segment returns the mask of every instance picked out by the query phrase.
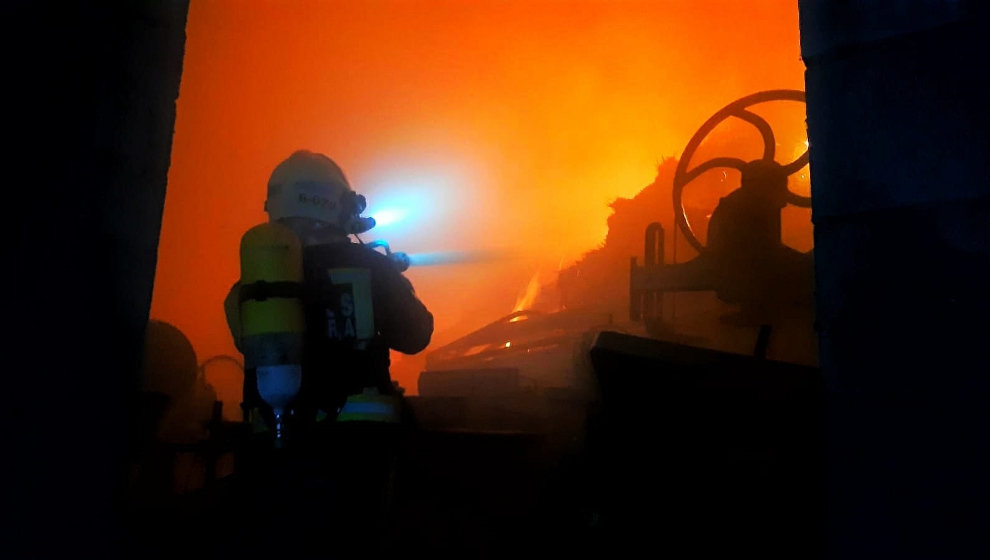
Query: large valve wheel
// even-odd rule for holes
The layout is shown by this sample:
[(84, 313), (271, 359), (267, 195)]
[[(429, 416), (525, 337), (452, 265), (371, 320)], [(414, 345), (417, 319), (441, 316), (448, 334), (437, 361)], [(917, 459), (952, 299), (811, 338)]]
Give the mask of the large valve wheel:
[[(687, 144), (678, 163), (673, 182), (673, 206), (675, 213), (675, 221), (689, 243), (700, 253), (704, 252), (705, 248), (694, 233), (683, 204), (682, 195), (685, 186), (702, 174), (714, 168), (725, 167), (733, 168), (741, 172), (747, 163), (741, 159), (730, 157), (717, 157), (706, 161), (688, 171), (690, 160), (701, 143), (716, 126), (730, 117), (736, 117), (754, 126), (761, 135), (764, 145), (762, 160), (775, 162), (775, 138), (772, 128), (765, 119), (746, 109), (753, 105), (770, 101), (794, 101), (805, 102), (805, 92), (797, 90), (769, 90), (750, 95), (734, 101), (717, 112), (701, 126)], [(809, 162), (809, 152), (807, 148), (802, 155), (793, 161), (782, 166), (788, 177), (803, 168)], [(811, 206), (811, 198), (788, 191), (787, 203), (806, 208)]]

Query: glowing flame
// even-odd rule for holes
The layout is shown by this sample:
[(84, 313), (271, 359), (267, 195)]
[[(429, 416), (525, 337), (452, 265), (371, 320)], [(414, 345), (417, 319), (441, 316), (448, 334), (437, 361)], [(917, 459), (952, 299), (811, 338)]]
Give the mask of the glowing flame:
[(518, 298), (512, 312), (522, 311), (529, 308), (533, 304), (537, 297), (540, 290), (539, 275), (539, 271), (537, 271), (530, 280), (522, 295)]

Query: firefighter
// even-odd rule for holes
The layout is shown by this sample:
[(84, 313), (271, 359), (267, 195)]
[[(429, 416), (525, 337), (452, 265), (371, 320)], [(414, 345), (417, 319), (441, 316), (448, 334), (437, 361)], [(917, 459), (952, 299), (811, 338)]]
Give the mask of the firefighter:
[[(374, 219), (362, 216), (366, 200), (352, 189), (339, 165), (323, 154), (300, 149), (276, 166), (269, 178), (265, 206), (269, 222), (249, 231), (241, 241), (242, 277), (231, 289), (224, 303), (229, 328), (245, 359), (244, 405), (246, 418), (253, 423), (256, 442), (281, 438), (284, 419), (285, 451), (295, 464), (287, 478), (299, 477), (306, 487), (287, 508), (308, 509), (311, 519), (324, 519), (325, 531), (344, 525), (355, 539), (380, 521), (404, 424), (401, 390), (390, 378), (390, 350), (412, 355), (425, 349), (433, 333), (433, 318), (393, 260), (362, 243), (358, 235), (374, 227)], [(274, 419), (273, 408), (285, 412), (283, 421)], [(309, 519), (302, 512), (292, 519)], [(269, 468), (268, 476), (280, 476)]]

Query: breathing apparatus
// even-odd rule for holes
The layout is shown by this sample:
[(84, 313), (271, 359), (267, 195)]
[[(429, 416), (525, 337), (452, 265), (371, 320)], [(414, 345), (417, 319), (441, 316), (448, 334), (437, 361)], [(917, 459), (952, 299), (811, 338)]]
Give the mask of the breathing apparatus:
[[(365, 197), (353, 191), (339, 166), (325, 155), (300, 149), (277, 165), (269, 178), (264, 208), (270, 221), (251, 228), (242, 237), (240, 251), (241, 264), (240, 315), (245, 368), (255, 370), (257, 395), (270, 406), (274, 415), (274, 445), (279, 448), (284, 444), (286, 419), (294, 413), (293, 405), (302, 385), (302, 348), (306, 329), (302, 297), (303, 283), (302, 246), (310, 240), (328, 235), (357, 236), (375, 227), (374, 218), (361, 216), (367, 205)], [(384, 247), (385, 253), (400, 271), (409, 267), (409, 258), (403, 253), (391, 253), (386, 242), (373, 242), (371, 248)]]
[(271, 406), (274, 414), (275, 444), (279, 448), (283, 442), (284, 416), (291, 414), (290, 405), (301, 387), (302, 375), (302, 352), (305, 324), (302, 296), (303, 271), (301, 242), (296, 234), (289, 228), (276, 222), (268, 222), (249, 229), (242, 237), (240, 245), (241, 283), (239, 294), (241, 333), (241, 345), (245, 361), (245, 370), (255, 370), (258, 396)]

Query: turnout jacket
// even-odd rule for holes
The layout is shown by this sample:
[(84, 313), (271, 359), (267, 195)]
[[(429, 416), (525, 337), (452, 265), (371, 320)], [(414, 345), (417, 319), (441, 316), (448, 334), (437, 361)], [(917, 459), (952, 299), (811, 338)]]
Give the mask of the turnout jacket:
[[(340, 242), (303, 247), (304, 284), (302, 292), (306, 323), (305, 343), (303, 350), (303, 384), (298, 398), (304, 407), (332, 412), (338, 409), (350, 394), (360, 393), (365, 387), (376, 387), (382, 394), (395, 392), (389, 370), (389, 350), (415, 355), (427, 347), (433, 333), (433, 316), (415, 294), (412, 285), (385, 255), (363, 245), (349, 242)], [(228, 323), (237, 342), (239, 323), (237, 316), (239, 283), (235, 283), (225, 302)], [(244, 404), (258, 398), (252, 372), (246, 372)]]

